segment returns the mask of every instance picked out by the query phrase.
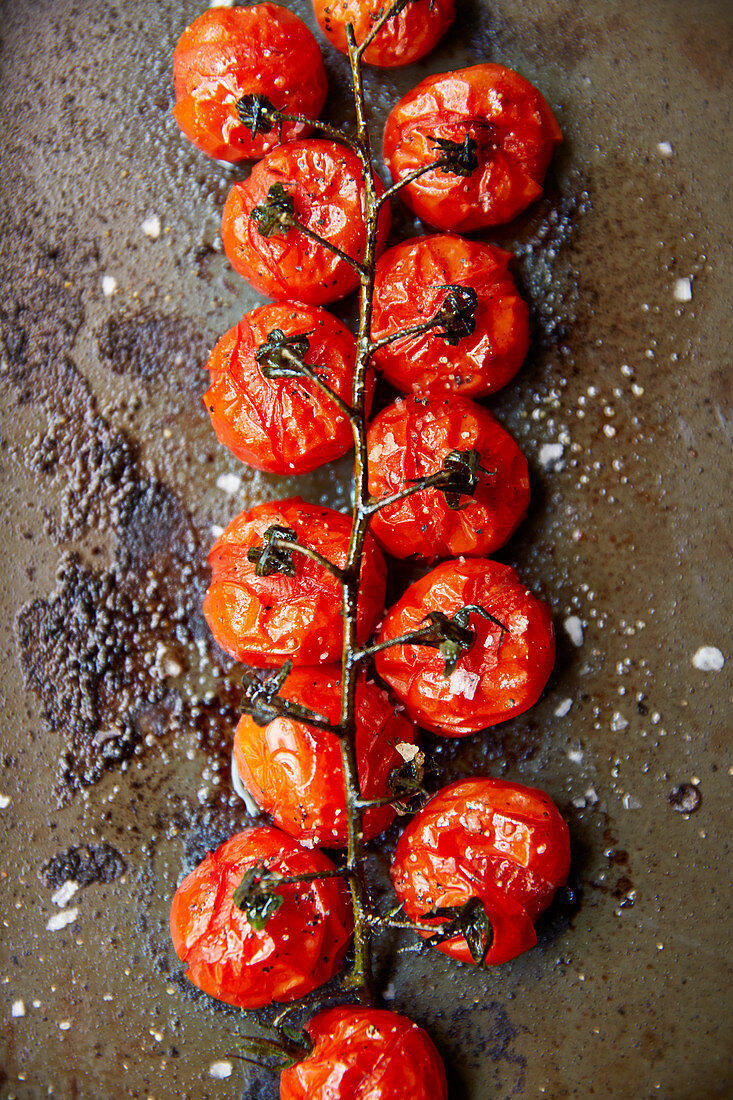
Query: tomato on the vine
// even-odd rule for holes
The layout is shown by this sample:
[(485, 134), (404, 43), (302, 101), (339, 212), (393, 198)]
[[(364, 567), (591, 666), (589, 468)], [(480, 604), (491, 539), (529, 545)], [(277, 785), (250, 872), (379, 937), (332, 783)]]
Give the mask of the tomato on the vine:
[(170, 925), (173, 944), (179, 958), (187, 964), (186, 977), (206, 993), (235, 1006), (250, 1008), (301, 998), (326, 982), (339, 970), (352, 933), (353, 923), (348, 890), (341, 877), (336, 876), (276, 886), (271, 902), (264, 894), (258, 911), (255, 896), (251, 913), (236, 905), (233, 896), (250, 871), (255, 894), (259, 874), (284, 877), (334, 871), (334, 864), (320, 851), (310, 851), (278, 829), (261, 827), (244, 830), (232, 837), (204, 859), (180, 884), (172, 902)]
[[(346, 564), (351, 528), (351, 517), (326, 507), (309, 504), (298, 498), (260, 504), (234, 518), (213, 546), (208, 558), (213, 577), (204, 601), (204, 614), (217, 644), (239, 661), (259, 667), (277, 667), (289, 658), (297, 665), (329, 663), (340, 659), (342, 644), (342, 591), (340, 582), (325, 566), (296, 550), (265, 551), (265, 568), (274, 570), (263, 576), (263, 559), (252, 561), (249, 552), (258, 553), (269, 528), (276, 527), (295, 536), (300, 544), (319, 553), (340, 569)], [(362, 564), (357, 633), (360, 644), (367, 639), (383, 609), (386, 575), (385, 561), (373, 537), (367, 536)]]
[(446, 156), (444, 142), (461, 150), (457, 159), (460, 175), (448, 170), (446, 165), (432, 169), (404, 187), (401, 194), (409, 208), (428, 224), (444, 230), (470, 231), (508, 222), (541, 195), (544, 177), (556, 145), (562, 140), (561, 131), (548, 104), (538, 90), (519, 74), (499, 64), (483, 63), (470, 68), (429, 76), (397, 103), (387, 119), (384, 138), (384, 157), (395, 181)]
[[(312, 139), (281, 145), (256, 164), (249, 178), (233, 186), (225, 204), (222, 221), (222, 241), (232, 266), (260, 292), (276, 299), (296, 299), (316, 306), (337, 300), (355, 289), (360, 279), (352, 265), (321, 243), (311, 239), (296, 227), (278, 223), (279, 212), (283, 211), (320, 237), (325, 238), (353, 260), (362, 262), (366, 244), (365, 190), (361, 162), (352, 149), (332, 141)], [(379, 215), (377, 235), (377, 255), (382, 251), (390, 226), (390, 204), (385, 202)], [(274, 187), (275, 207), (269, 224), (255, 212), (268, 208), (268, 197)], [(380, 182), (374, 178), (378, 196), (384, 190)]]
[[(436, 910), (459, 910), (473, 899), (479, 899), (490, 925), (490, 942), (483, 961), (487, 966), (507, 961), (537, 943), (534, 922), (567, 880), (570, 866), (570, 845), (567, 825), (549, 796), (541, 790), (498, 779), (479, 777), (456, 782), (444, 788), (409, 822), (398, 843), (391, 871), (394, 889), (409, 918), (421, 924), (435, 924), (437, 930), (455, 915), (447, 912), (435, 917)], [(463, 933), (459, 932), (435, 943), (439, 950), (463, 962), (478, 961)]]
[(554, 664), (555, 648), (551, 613), (547, 605), (530, 593), (510, 566), (478, 557), (446, 561), (410, 586), (384, 618), (378, 637), (379, 643), (426, 627), (426, 617), (438, 612), (451, 618), (459, 612), (473, 632), (473, 643), (457, 652), (453, 670), (448, 669), (448, 657), (438, 649), (418, 644), (394, 645), (375, 654), (376, 670), (405, 705), (409, 716), (422, 727), (446, 736), (463, 736), (496, 724), (527, 710), (540, 696)]
[(447, 494), (437, 488), (426, 488), (376, 512), (371, 529), (385, 549), (395, 557), (404, 558), (412, 555), (429, 559), (462, 555), (484, 556), (501, 547), (526, 515), (530, 492), (527, 462), (516, 443), (484, 407), (460, 397), (422, 398), (416, 396), (398, 400), (378, 414), (370, 426), (367, 439), (369, 466), (369, 491), (377, 499), (406, 489), (414, 482), (440, 471), (449, 456), (472, 456), (477, 462), (475, 490), (472, 495)]
[(247, 95), (263, 95), (276, 109), (317, 119), (327, 95), (327, 79), (321, 53), (313, 34), (296, 15), (280, 5), (264, 3), (250, 7), (216, 8), (203, 12), (181, 35), (173, 56), (176, 103), (172, 114), (188, 139), (210, 157), (233, 162), (258, 158), (281, 142), (304, 137), (312, 129), (300, 122), (288, 122), (265, 133), (252, 133), (252, 127), (240, 118), (236, 104)]
[[(363, 54), (366, 63), (382, 67), (395, 67), (412, 63), (431, 51), (451, 24), (455, 16), (455, 0), (410, 0), (398, 14), (389, 19)], [(333, 45), (344, 54), (348, 54), (346, 27), (350, 22), (354, 29), (356, 45), (361, 45), (384, 10), (384, 0), (314, 0), (314, 9), (320, 28)]]
[(512, 254), (488, 244), (466, 240), (456, 235), (433, 235), (406, 241), (384, 252), (376, 267), (373, 305), (372, 336), (376, 342), (410, 327), (428, 322), (444, 311), (444, 304), (455, 298), (454, 308), (463, 313), (456, 321), (444, 316), (446, 324), (394, 340), (377, 351), (372, 361), (399, 391), (434, 395), (452, 392), (474, 397), (493, 393), (508, 383), (520, 368), (529, 347), (528, 310), (508, 269)]

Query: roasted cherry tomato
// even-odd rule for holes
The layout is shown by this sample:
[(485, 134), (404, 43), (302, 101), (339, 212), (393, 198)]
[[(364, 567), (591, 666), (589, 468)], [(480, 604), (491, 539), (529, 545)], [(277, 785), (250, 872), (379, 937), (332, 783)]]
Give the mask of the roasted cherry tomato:
[[(223, 210), (222, 239), (232, 266), (260, 292), (276, 299), (295, 299), (316, 305), (332, 302), (357, 288), (358, 275), (346, 260), (292, 226), (276, 225), (251, 214), (266, 207), (271, 189), (280, 184), (278, 203), (283, 204), (299, 223), (328, 241), (354, 260), (362, 261), (366, 244), (365, 191), (360, 160), (349, 148), (334, 142), (313, 139), (280, 146), (255, 165), (248, 180), (233, 185)], [(378, 223), (377, 255), (382, 251), (390, 225), (390, 206), (385, 202)], [(384, 187), (376, 180), (378, 195)]]
[(481, 405), (458, 397), (429, 398), (409, 397), (386, 408), (372, 422), (368, 434), (369, 492), (380, 499), (409, 488), (411, 483), (448, 467), (453, 455), (454, 469), (471, 477), (470, 468), (476, 462), (474, 495), (447, 493), (432, 487), (415, 493), (375, 513), (371, 529), (388, 553), (403, 559), (412, 555), (425, 558), (486, 555), (504, 545), (526, 514), (529, 501), (529, 483), (527, 462), (513, 439)]
[(463, 613), (475, 635), (469, 648), (460, 650), (453, 671), (446, 672), (448, 657), (437, 648), (413, 644), (389, 647), (376, 654), (376, 670), (405, 704), (409, 716), (422, 727), (447, 736), (463, 736), (497, 724), (528, 709), (538, 699), (553, 667), (555, 651), (553, 626), (549, 608), (527, 590), (511, 567), (494, 561), (475, 558), (444, 562), (409, 587), (401, 599), (386, 615), (377, 641), (384, 641), (426, 627), (425, 617), (437, 611), (451, 618), (464, 607), (479, 607), (499, 621), (487, 620), (476, 610)]
[(284, 122), (281, 137), (279, 127), (252, 135), (252, 125), (246, 125), (240, 118), (236, 104), (246, 95), (262, 95), (274, 106), (289, 113), (317, 119), (327, 95), (327, 79), (319, 47), (312, 33), (298, 17), (283, 7), (269, 2), (250, 7), (216, 8), (204, 12), (182, 33), (173, 56), (176, 103), (173, 114), (185, 136), (210, 157), (233, 162), (258, 158), (283, 141), (304, 137), (311, 128), (301, 123)]
[[(477, 897), (490, 923), (493, 939), (483, 960), (486, 966), (505, 962), (537, 943), (534, 922), (551, 901), (557, 889), (566, 883), (571, 863), (568, 828), (549, 796), (540, 790), (505, 781), (482, 777), (456, 782), (441, 790), (409, 823), (398, 842), (392, 868), (393, 886), (410, 920), (441, 926), (441, 917), (426, 916), (440, 909), (458, 910)], [(463, 934), (459, 933), (436, 944), (441, 951), (463, 962), (478, 961)], [(452, 915), (442, 914), (444, 924)]]
[(272, 303), (251, 311), (219, 340), (207, 362), (212, 382), (203, 399), (219, 440), (242, 461), (258, 469), (277, 474), (303, 474), (345, 454), (354, 443), (349, 420), (317, 385), (306, 377), (268, 377), (268, 347), (273, 357), (288, 365), (287, 355), (297, 354), (345, 402), (351, 403), (356, 342), (352, 334), (328, 312), (296, 303)]
[(406, 241), (388, 250), (377, 263), (373, 306), (372, 336), (376, 341), (441, 316), (444, 323), (384, 345), (374, 356), (374, 364), (398, 390), (423, 394), (459, 393), (465, 396), (482, 396), (499, 390), (515, 375), (524, 360), (529, 346), (528, 310), (508, 270), (511, 254), (493, 246), (450, 235), (436, 235)]
[[(263, 810), (271, 814), (279, 827), (306, 844), (331, 848), (344, 847), (347, 842), (347, 823), (340, 747), (336, 734), (281, 716), (263, 727), (244, 714), (237, 727), (234, 742), (235, 757), (241, 780)], [(385, 689), (361, 677), (356, 690), (356, 753), (361, 795), (367, 799), (378, 799), (390, 795), (389, 774), (406, 763), (396, 745), (414, 745), (415, 727), (396, 710)], [(293, 668), (278, 694), (319, 714), (335, 725), (339, 721), (341, 697), (341, 671), (339, 665)], [(388, 805), (366, 809), (363, 816), (363, 834), (367, 840), (385, 830), (394, 818), (395, 810)]]
[(254, 1009), (274, 1001), (290, 1001), (303, 997), (329, 980), (338, 970), (351, 937), (353, 922), (348, 890), (341, 878), (333, 877), (277, 886), (277, 895), (283, 899), (269, 915), (260, 907), (258, 920), (234, 904), (233, 896), (248, 871), (264, 871), (284, 877), (333, 870), (335, 865), (319, 851), (310, 851), (276, 828), (251, 828), (236, 834), (203, 860), (180, 885), (173, 899), (170, 921), (172, 941), (178, 957), (187, 964), (186, 977), (206, 993), (235, 1006)]
[(348, 1005), (324, 1010), (313, 1017), (305, 1027), (315, 1046), (306, 1058), (282, 1072), (280, 1078), (280, 1100), (418, 1100), (448, 1100), (445, 1069), (432, 1041), (424, 1030), (405, 1017), (385, 1010)]
[[(410, 0), (399, 14), (389, 19), (362, 56), (367, 63), (383, 67), (394, 67), (409, 64), (427, 54), (437, 43), (455, 18), (455, 0)], [(321, 29), (334, 46), (344, 54), (348, 54), (346, 26), (349, 22), (353, 25), (357, 45), (362, 43), (384, 10), (384, 3), (379, 0), (314, 0), (314, 10)]]
[(448, 170), (448, 164), (427, 172), (401, 190), (406, 205), (428, 224), (444, 230), (469, 231), (508, 222), (542, 194), (542, 183), (555, 146), (561, 139), (561, 131), (545, 99), (526, 79), (499, 64), (485, 63), (470, 68), (428, 77), (398, 102), (388, 117), (384, 139), (384, 157), (395, 181), (448, 155), (441, 141), (462, 147), (463, 153), (457, 162), (461, 175)]
[[(296, 664), (316, 664), (334, 662), (342, 656), (342, 590), (339, 581), (323, 565), (296, 551), (274, 551), (277, 556), (284, 554), (283, 566), (265, 576), (256, 574), (264, 563), (249, 560), (248, 552), (262, 547), (264, 535), (273, 526), (294, 532), (299, 543), (314, 550), (342, 569), (346, 563), (351, 527), (351, 516), (295, 498), (261, 504), (233, 519), (213, 546), (208, 559), (212, 569), (212, 580), (204, 602), (204, 614), (217, 643), (237, 660), (259, 667), (279, 666), (288, 657)], [(360, 644), (369, 636), (383, 609), (386, 572), (383, 556), (372, 536), (367, 537), (362, 565), (357, 627)]]

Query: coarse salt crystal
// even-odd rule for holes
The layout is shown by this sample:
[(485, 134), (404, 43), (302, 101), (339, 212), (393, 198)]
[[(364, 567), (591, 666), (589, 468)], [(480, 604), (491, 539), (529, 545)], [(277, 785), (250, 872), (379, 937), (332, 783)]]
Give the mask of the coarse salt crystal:
[(629, 724), (628, 721), (620, 712), (616, 711), (612, 717), (610, 725), (611, 730), (616, 732), (621, 731), (627, 728)]
[(70, 1030), (71, 1026), (71, 1021), (67, 1020), (59, 1021), (58, 1026), (61, 1031), (66, 1031)]
[(233, 495), (237, 493), (241, 487), (242, 481), (238, 474), (231, 473), (225, 473), (218, 477), (216, 483), (216, 487), (229, 495)]
[(699, 647), (692, 658), (692, 664), (696, 669), (704, 671), (719, 671), (724, 667), (725, 661), (724, 655), (719, 648), (707, 645)]
[(217, 1061), (210, 1064), (209, 1069), (209, 1075), (213, 1078), (221, 1080), (229, 1078), (231, 1076), (233, 1068), (232, 1063), (228, 1061)]
[(459, 695), (469, 700), (473, 699), (478, 685), (480, 681), (479, 675), (468, 672), (463, 669), (455, 669), (451, 674), (449, 678), (449, 686), (451, 695), (455, 696)]
[(161, 221), (159, 215), (155, 214), (145, 218), (141, 224), (141, 228), (144, 234), (152, 240), (157, 240), (161, 234)]
[(117, 279), (112, 276), (106, 275), (102, 277), (102, 292), (105, 297), (111, 297), (116, 291), (118, 287)]
[(408, 762), (413, 760), (417, 756), (420, 751), (419, 747), (416, 745), (404, 742), (398, 742), (395, 746), (395, 748), (404, 761)]
[(224, 531), (224, 527), (218, 524), (212, 524), (211, 528), (211, 532), (214, 537), (218, 538), (222, 535)]
[(573, 702), (572, 698), (568, 697), (560, 701), (560, 702), (556, 707), (553, 714), (557, 717), (565, 717), (571, 709)]
[(571, 762), (579, 764), (582, 763), (584, 756), (583, 750), (579, 748), (575, 748), (573, 749), (569, 749), (567, 754), (568, 758)]
[(660, 155), (664, 157), (671, 157), (673, 154), (673, 147), (669, 142), (665, 141), (657, 142), (657, 150)]
[(682, 302), (689, 302), (692, 298), (692, 294), (691, 279), (687, 276), (676, 280), (673, 291), (675, 300)]
[(564, 628), (572, 644), (578, 647), (582, 647), (584, 639), (583, 626), (581, 619), (577, 616), (572, 615), (567, 617), (564, 621)]
[(62, 884), (54, 894), (51, 899), (54, 904), (62, 908), (66, 906), (71, 899), (79, 889), (79, 884), (73, 880), (69, 880)]
[(11, 1016), (15, 1018), (25, 1017), (26, 1013), (25, 1006), (22, 999), (18, 999), (12, 1003), (11, 1010)]
[(0, 809), (6, 809), (10, 804), (11, 800), (9, 796), (0, 793)]
[(48, 921), (46, 925), (46, 930), (51, 931), (58, 931), (75, 922), (78, 916), (78, 908), (74, 907), (73, 909), (65, 910), (53, 915)]
[(561, 469), (564, 450), (562, 443), (546, 443), (541, 446), (538, 457), (541, 465), (544, 469)]

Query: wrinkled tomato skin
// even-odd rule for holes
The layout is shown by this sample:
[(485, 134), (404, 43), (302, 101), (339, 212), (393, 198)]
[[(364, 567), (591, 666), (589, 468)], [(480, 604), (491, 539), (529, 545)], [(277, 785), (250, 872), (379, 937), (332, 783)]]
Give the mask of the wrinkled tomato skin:
[(251, 128), (242, 123), (237, 113), (236, 102), (247, 94), (263, 94), (274, 106), (287, 112), (317, 118), (324, 104), (327, 92), (327, 79), (320, 50), (312, 33), (298, 17), (283, 7), (268, 2), (251, 7), (217, 8), (203, 12), (181, 35), (173, 55), (173, 66), (176, 101), (173, 113), (178, 125), (189, 140), (210, 157), (231, 162), (257, 159), (283, 141), (305, 137), (311, 128), (301, 123), (284, 122), (281, 139), (279, 128), (252, 136)]
[(169, 925), (176, 954), (187, 965), (186, 977), (201, 990), (227, 1003), (244, 1008), (258, 1008), (273, 1001), (286, 1002), (303, 997), (329, 980), (339, 970), (354, 927), (347, 888), (341, 878), (333, 877), (279, 887), (285, 900), (260, 931), (255, 930), (231, 899), (246, 871), (262, 859), (267, 867), (285, 876), (333, 870), (334, 864), (319, 851), (309, 851), (278, 829), (262, 827), (242, 831), (208, 854), (180, 885), (173, 900)]
[[(360, 161), (350, 149), (334, 142), (311, 139), (278, 147), (255, 165), (249, 178), (233, 186), (225, 203), (222, 220), (222, 239), (226, 253), (233, 267), (260, 293), (279, 300), (295, 299), (313, 305), (322, 305), (339, 299), (358, 287), (358, 274), (348, 263), (321, 244), (313, 241), (293, 227), (281, 235), (263, 236), (249, 215), (254, 207), (265, 202), (271, 186), (279, 182), (293, 199), (295, 219), (342, 250), (345, 254), (358, 261), (363, 260), (366, 241), (365, 191)], [(379, 217), (377, 235), (377, 256), (383, 250), (390, 223), (389, 203), (385, 203)], [(383, 192), (382, 184), (376, 181), (377, 195)]]
[(462, 144), (467, 133), (477, 144), (478, 167), (466, 178), (438, 170), (429, 171), (402, 189), (403, 200), (419, 218), (438, 229), (467, 232), (509, 222), (541, 195), (544, 177), (556, 145), (563, 139), (550, 107), (537, 89), (516, 72), (494, 63), (485, 63), (462, 70), (429, 76), (395, 105), (386, 122), (383, 155), (395, 181), (438, 159), (434, 140), (442, 139)]
[(480, 456), (479, 484), (472, 496), (461, 496), (459, 510), (449, 507), (444, 493), (432, 487), (376, 512), (370, 528), (383, 547), (394, 557), (446, 558), (460, 555), (485, 556), (502, 546), (527, 514), (530, 492), (527, 462), (513, 439), (483, 406), (459, 397), (427, 398), (409, 397), (383, 409), (369, 427), (367, 443), (369, 463), (369, 492), (376, 497), (385, 497), (408, 487), (412, 482), (441, 470), (444, 457), (454, 451), (476, 450)]
[[(541, 790), (502, 780), (476, 777), (454, 783), (441, 790), (408, 824), (397, 845), (391, 873), (396, 894), (409, 918), (425, 924), (425, 914), (436, 908), (460, 906), (477, 896), (484, 904), (495, 934), (484, 965), (495, 965), (508, 961), (537, 943), (533, 923), (552, 900), (557, 889), (566, 883), (570, 866), (570, 846), (567, 825), (549, 796)], [(463, 962), (473, 962), (465, 937), (458, 935), (436, 945), (441, 951)]]
[[(382, 67), (396, 67), (412, 63), (432, 50), (455, 19), (455, 0), (412, 0), (398, 15), (388, 20), (362, 56), (368, 64)], [(333, 45), (341, 52), (348, 55), (346, 25), (352, 22), (357, 46), (362, 43), (383, 11), (382, 0), (348, 0), (347, 4), (339, 0), (314, 0), (314, 9), (320, 28)]]
[(259, 470), (280, 475), (303, 474), (344, 455), (354, 444), (349, 421), (317, 386), (307, 379), (267, 379), (254, 355), (275, 328), (287, 335), (307, 334), (310, 346), (304, 363), (317, 368), (324, 382), (347, 403), (351, 403), (356, 346), (354, 337), (335, 317), (321, 309), (292, 302), (267, 304), (248, 313), (218, 341), (209, 358), (210, 385), (203, 399), (219, 441), (242, 461)]
[[(273, 816), (276, 825), (308, 846), (345, 847), (347, 842), (347, 822), (340, 745), (335, 734), (280, 716), (263, 728), (246, 715), (240, 719), (235, 733), (234, 754), (241, 779), (262, 809)], [(356, 720), (355, 746), (361, 796), (375, 800), (390, 794), (389, 781), (390, 772), (405, 762), (395, 746), (399, 743), (414, 744), (416, 735), (413, 724), (397, 712), (385, 689), (361, 677), (357, 683), (355, 708)], [(337, 723), (340, 715), (341, 674), (339, 665), (293, 668), (279, 694)], [(372, 839), (389, 826), (396, 813), (391, 806), (367, 808), (362, 819), (365, 839)]]
[(314, 1016), (305, 1027), (315, 1045), (309, 1055), (302, 1061), (282, 1072), (280, 1078), (280, 1100), (392, 1100), (448, 1100), (445, 1069), (436, 1048), (425, 1031), (406, 1017), (385, 1010), (348, 1005), (327, 1009)]
[(505, 625), (506, 630), (474, 613), (469, 617), (476, 636), (474, 644), (459, 657), (454, 673), (444, 676), (445, 661), (437, 649), (417, 645), (388, 647), (375, 656), (377, 671), (407, 708), (408, 716), (420, 726), (444, 736), (461, 737), (494, 725), (527, 710), (538, 699), (553, 667), (555, 653), (554, 634), (550, 609), (527, 590), (511, 567), (479, 557), (445, 561), (412, 585), (384, 618), (378, 637), (378, 642), (420, 629), (428, 612), (438, 609), (450, 617), (464, 605), (479, 605)]
[(469, 398), (492, 394), (506, 385), (521, 367), (529, 347), (529, 314), (508, 269), (512, 254), (496, 247), (451, 235), (433, 235), (404, 242), (386, 251), (376, 266), (372, 327), (372, 339), (378, 340), (433, 318), (445, 301), (448, 284), (473, 288), (478, 298), (474, 332), (461, 338), (455, 347), (430, 330), (394, 341), (375, 353), (374, 364), (400, 392), (434, 396), (452, 392)]
[[(216, 641), (225, 651), (239, 661), (258, 667), (279, 667), (288, 657), (297, 665), (312, 665), (340, 660), (342, 644), (342, 590), (339, 581), (319, 563), (293, 550), (294, 576), (278, 573), (257, 577), (255, 564), (247, 559), (248, 550), (262, 545), (264, 533), (272, 524), (295, 530), (300, 543), (319, 552), (340, 568), (346, 565), (352, 517), (325, 507), (309, 504), (297, 498), (260, 504), (235, 518), (216, 541), (208, 557), (213, 577), (204, 601), (204, 615)], [(363, 558), (357, 620), (358, 644), (365, 642), (383, 611), (386, 576), (385, 561), (374, 539), (368, 535)]]

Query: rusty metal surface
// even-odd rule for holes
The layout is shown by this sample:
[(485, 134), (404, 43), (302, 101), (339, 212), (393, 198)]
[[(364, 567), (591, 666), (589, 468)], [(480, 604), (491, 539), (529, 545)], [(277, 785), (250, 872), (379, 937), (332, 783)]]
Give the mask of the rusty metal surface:
[[(731, 352), (731, 89), (733, 12), (725, 2), (499, 1), (463, 4), (458, 25), (432, 57), (400, 74), (368, 73), (376, 130), (394, 97), (428, 73), (484, 58), (508, 63), (536, 82), (557, 112), (566, 137), (542, 202), (498, 241), (513, 247), (534, 320), (534, 350), (517, 380), (491, 404), (529, 457), (535, 498), (531, 516), (502, 554), (552, 605), (560, 640), (558, 662), (546, 694), (530, 713), (467, 742), (431, 744), (444, 779), (480, 769), (546, 787), (569, 820), (574, 850), (573, 890), (543, 920), (539, 946), (510, 965), (482, 974), (400, 940), (379, 944), (378, 981), (389, 1003), (428, 1027), (448, 1063), (453, 1098), (586, 1097), (691, 1100), (731, 1096), (729, 944), (730, 714), (730, 408), (726, 384)], [(218, 215), (235, 171), (209, 162), (184, 143), (171, 120), (170, 53), (198, 4), (143, 0), (101, 6), (84, 0), (3, 0), (0, 6), (2, 240), (0, 244), (2, 591), (3, 701), (0, 818), (3, 826), (0, 1095), (10, 1098), (268, 1098), (277, 1086), (233, 1059), (242, 1014), (197, 994), (182, 978), (166, 932), (170, 894), (196, 859), (246, 820), (227, 775), (236, 694), (208, 639), (199, 608), (212, 529), (252, 501), (295, 491), (295, 482), (247, 473), (216, 444), (200, 403), (206, 350), (256, 299), (230, 270), (218, 242)], [(346, 504), (348, 460), (296, 484), (306, 498)], [(346, 63), (327, 49), (333, 117), (346, 109)], [(702, 646), (718, 647), (727, 663), (719, 670), (695, 667)], [(383, 878), (394, 830), (369, 860)], [(63, 907), (52, 899), (68, 880), (80, 887)], [(209, 1067), (231, 1061), (232, 1076), (218, 1080)]]

